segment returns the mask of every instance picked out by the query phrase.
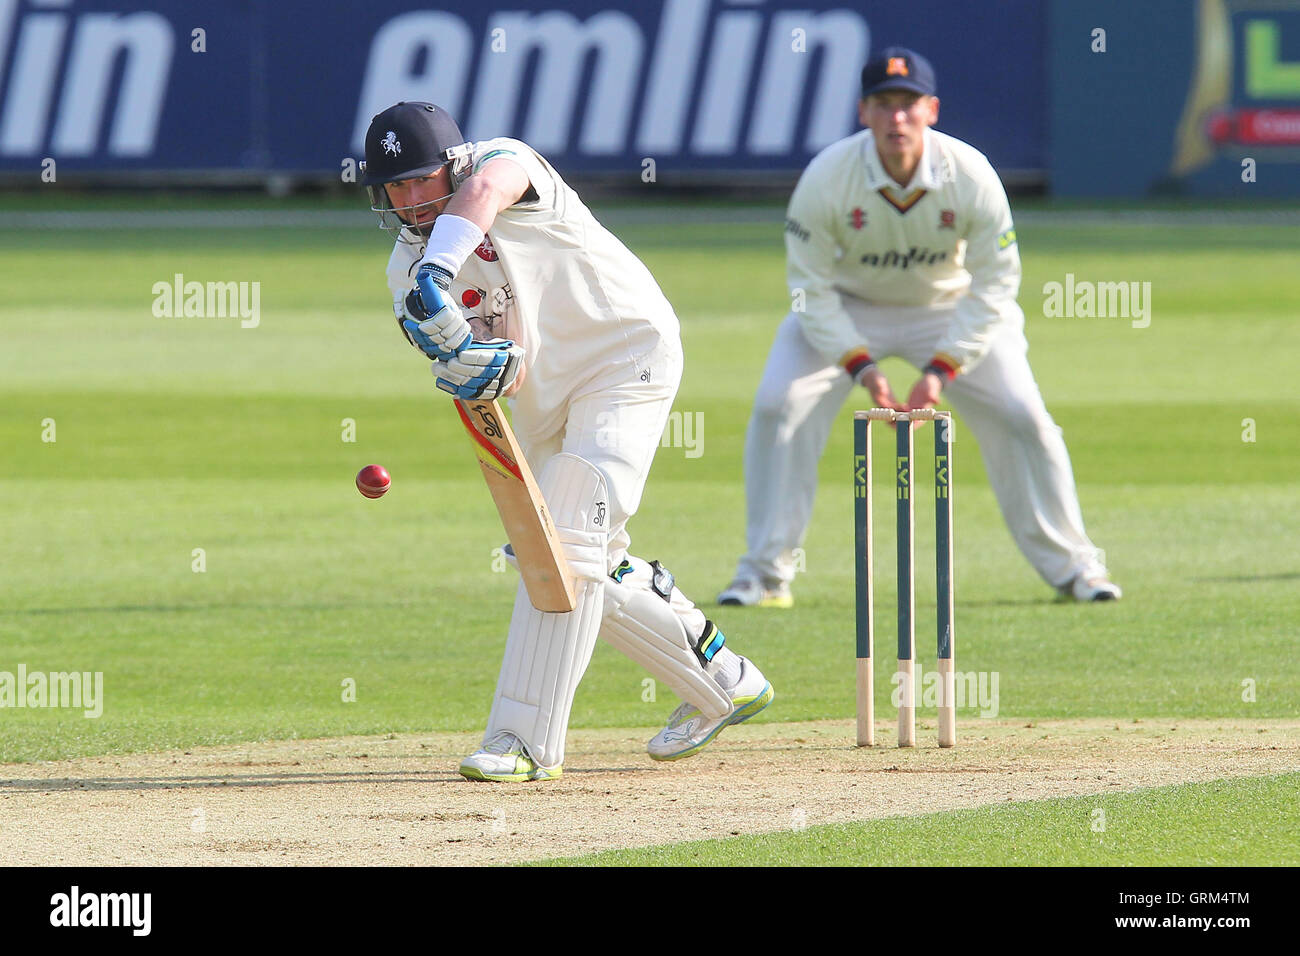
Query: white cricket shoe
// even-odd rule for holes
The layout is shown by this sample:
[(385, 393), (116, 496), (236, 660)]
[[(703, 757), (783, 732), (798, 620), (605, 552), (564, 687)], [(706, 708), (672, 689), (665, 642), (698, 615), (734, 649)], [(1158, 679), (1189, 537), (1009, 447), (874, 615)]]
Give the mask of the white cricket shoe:
[(1098, 602), (1119, 600), (1122, 596), (1122, 590), (1103, 573), (1095, 575), (1079, 574), (1068, 584), (1060, 588), (1062, 595), (1080, 602)]
[(529, 756), (522, 742), (513, 734), (503, 733), (496, 736), (481, 749), (463, 759), (458, 768), (461, 775), (471, 780), (497, 782), (547, 780), (558, 779), (562, 773), (561, 764), (551, 768), (541, 767)]
[(789, 584), (785, 582), (779, 582), (770, 587), (754, 579), (738, 578), (717, 596), (717, 604), (727, 606), (749, 606), (783, 608), (793, 607), (793, 600)]
[(699, 752), (713, 740), (724, 727), (746, 721), (766, 708), (774, 698), (773, 688), (754, 664), (742, 655), (741, 660), (741, 677), (731, 692), (733, 709), (728, 716), (715, 720), (707, 718), (693, 705), (684, 703), (674, 710), (664, 729), (648, 742), (647, 750), (651, 758), (661, 761), (670, 761), (691, 756)]

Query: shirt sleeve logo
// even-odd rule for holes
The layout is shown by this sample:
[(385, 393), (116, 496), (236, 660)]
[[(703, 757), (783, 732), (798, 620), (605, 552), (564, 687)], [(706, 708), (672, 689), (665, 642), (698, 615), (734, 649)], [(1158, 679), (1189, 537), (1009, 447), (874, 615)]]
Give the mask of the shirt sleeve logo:
[(1014, 226), (1001, 233), (997, 238), (998, 248), (1002, 251), (1015, 243), (1017, 238)]
[(475, 171), (479, 170), (489, 161), (495, 158), (506, 156), (516, 156), (515, 152), (511, 150), (501, 148), (497, 148), (490, 151), (480, 158), (475, 165)]
[(939, 224), (939, 228), (955, 229), (955, 211), (948, 209), (940, 210)]
[(800, 240), (805, 242), (809, 240), (810, 236), (810, 231), (806, 228), (797, 220), (793, 218), (786, 218), (784, 228), (785, 233), (791, 235)]

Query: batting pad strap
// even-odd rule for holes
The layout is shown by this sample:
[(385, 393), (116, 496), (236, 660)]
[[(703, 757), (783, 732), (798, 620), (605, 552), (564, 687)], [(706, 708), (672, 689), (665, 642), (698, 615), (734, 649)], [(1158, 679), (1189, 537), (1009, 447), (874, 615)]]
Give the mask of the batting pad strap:
[[(669, 603), (648, 587), (633, 587), (611, 579), (604, 584), (604, 615), (600, 631), (600, 636), (669, 687), (683, 700), (693, 705), (709, 718), (718, 719), (729, 715), (733, 708), (730, 696), (718, 683), (695, 649), (682, 620)], [(709, 647), (716, 642), (710, 637)]]
[(657, 560), (651, 562), (650, 567), (652, 571), (651, 586), (652, 590), (664, 600), (671, 602), (675, 581), (673, 574), (664, 567)]
[(716, 654), (725, 644), (725, 637), (711, 621), (706, 621), (705, 629), (700, 639), (696, 644), (695, 649), (697, 654), (705, 665), (711, 662)]
[(557, 534), (560, 547), (574, 576), (582, 579), (603, 581), (605, 577), (607, 536), (602, 532), (579, 532), (571, 529), (557, 528)]

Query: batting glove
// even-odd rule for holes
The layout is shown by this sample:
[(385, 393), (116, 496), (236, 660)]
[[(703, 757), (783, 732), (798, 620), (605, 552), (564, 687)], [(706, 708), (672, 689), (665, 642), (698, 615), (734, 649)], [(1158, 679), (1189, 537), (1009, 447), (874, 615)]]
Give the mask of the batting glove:
[(433, 362), (433, 370), (437, 387), (459, 399), (494, 399), (506, 392), (518, 377), (524, 354), (524, 349), (509, 340), (493, 339), (483, 342), (472, 342), (450, 358)]
[(419, 277), (432, 280), (442, 294), (434, 298), (441, 299), (431, 313), (418, 285), (407, 294), (405, 302), (406, 317), (401, 320), (403, 330), (411, 344), (434, 360), (445, 360), (453, 357), (472, 342), (473, 334), (468, 322), (448, 295), (452, 276), (444, 269), (430, 262), (421, 267)]

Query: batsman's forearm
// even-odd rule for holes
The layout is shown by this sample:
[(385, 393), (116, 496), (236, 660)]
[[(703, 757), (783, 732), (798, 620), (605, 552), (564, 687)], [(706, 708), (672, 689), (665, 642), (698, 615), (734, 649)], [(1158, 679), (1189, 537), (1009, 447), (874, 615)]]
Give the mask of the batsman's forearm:
[(495, 190), (488, 184), (479, 181), (477, 177), (471, 177), (461, 186), (448, 203), (444, 213), (461, 217), (474, 224), (480, 231), (487, 233), (501, 208), (499, 198)]
[(485, 233), (489, 230), (498, 213), (519, 201), (529, 188), (529, 179), (521, 166), (507, 159), (498, 159), (485, 165), (482, 170), (469, 177), (459, 188), (448, 203), (445, 212), (459, 216), (472, 222)]

